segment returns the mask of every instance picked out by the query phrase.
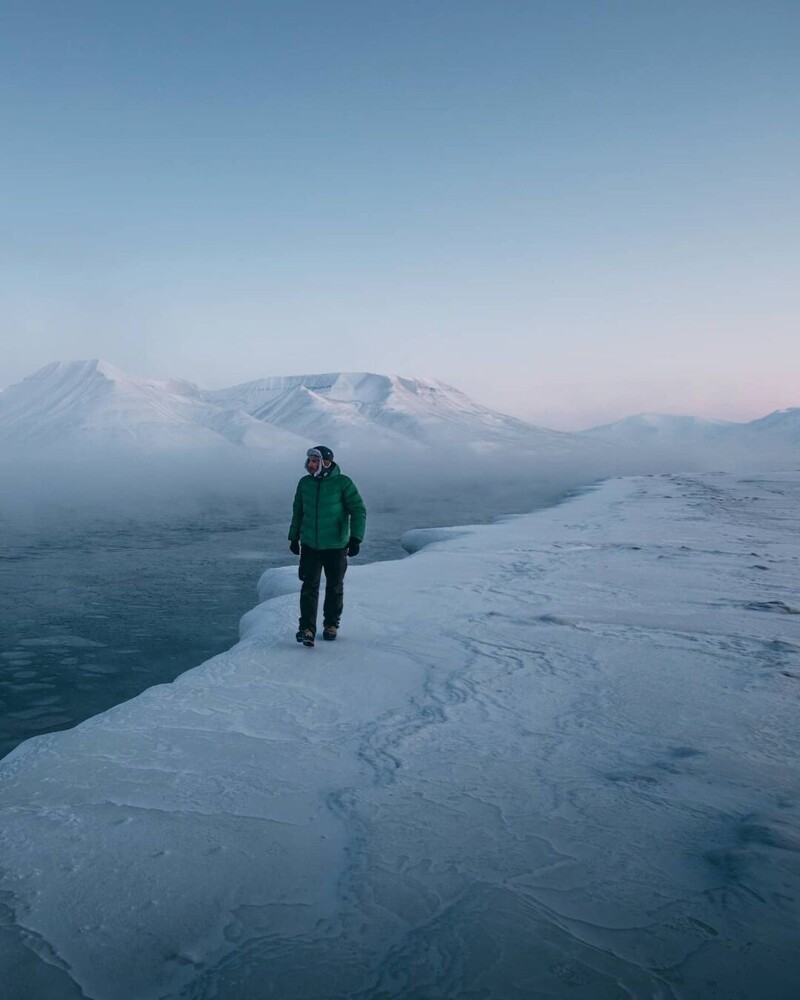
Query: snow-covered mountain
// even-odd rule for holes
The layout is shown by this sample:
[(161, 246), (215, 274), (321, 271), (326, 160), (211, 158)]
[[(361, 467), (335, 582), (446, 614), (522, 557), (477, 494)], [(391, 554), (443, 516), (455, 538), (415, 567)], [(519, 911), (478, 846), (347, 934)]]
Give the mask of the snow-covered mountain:
[(611, 444), (620, 449), (646, 451), (652, 454), (681, 455), (703, 462), (712, 462), (721, 467), (736, 467), (748, 462), (758, 466), (780, 464), (796, 459), (800, 436), (800, 407), (777, 411), (751, 422), (736, 422), (704, 419), (699, 417), (644, 413), (581, 432), (584, 436)]
[(377, 447), (445, 445), (471, 446), (475, 451), (509, 448), (565, 451), (580, 445), (579, 439), (572, 435), (543, 429), (481, 406), (453, 387), (435, 380), (368, 373), (328, 373), (324, 374), (266, 378), (206, 394), (205, 399), (232, 407), (237, 405), (259, 419), (309, 437), (330, 440), (335, 446), (344, 442)]
[(446, 449), (470, 456), (523, 452), (533, 457), (592, 458), (599, 452), (619, 456), (659, 455), (723, 467), (749, 458), (791, 460), (800, 442), (800, 408), (782, 410), (746, 424), (684, 416), (642, 414), (576, 434), (547, 430), (484, 407), (451, 386), (435, 380), (370, 373), (332, 373), (262, 378), (224, 389), (208, 390), (182, 379), (152, 380), (130, 375), (98, 359), (88, 361), (54, 362), (0, 393), (0, 444), (34, 455), (43, 450), (75, 448), (79, 451), (125, 448), (140, 452), (201, 454), (216, 448), (240, 453), (252, 447), (274, 455), (297, 454), (315, 442), (362, 452), (397, 451), (422, 455)]
[(295, 436), (277, 427), (269, 426), (240, 410), (209, 403), (198, 388), (191, 383), (173, 380), (160, 382), (132, 376), (106, 362), (95, 359), (86, 361), (54, 362), (0, 393), (0, 442), (30, 449), (83, 444), (131, 448), (147, 451), (154, 449), (200, 450), (219, 446), (242, 445), (273, 450), (297, 449), (301, 443)]
[(741, 426), (729, 421), (707, 419), (690, 416), (649, 413), (641, 413), (612, 423), (591, 428), (582, 433), (586, 435), (620, 443), (641, 444), (645, 445), (656, 442), (668, 445), (683, 445), (703, 444), (726, 437), (731, 430)]
[(747, 425), (750, 432), (754, 435), (754, 439), (765, 438), (784, 442), (788, 445), (796, 447), (800, 445), (800, 407), (793, 407), (773, 412), (762, 418), (753, 421)]
[(477, 453), (508, 449), (565, 454), (586, 450), (586, 442), (579, 436), (541, 429), (479, 405), (457, 390), (440, 382), (367, 373), (336, 373), (267, 378), (220, 390), (206, 390), (182, 380), (155, 381), (132, 376), (103, 361), (55, 362), (0, 393), (0, 442), (21, 447), (54, 447), (64, 443), (136, 447), (141, 450), (186, 449), (195, 450), (224, 444), (298, 453), (319, 440), (339, 449), (342, 445), (422, 452), (444, 444)]

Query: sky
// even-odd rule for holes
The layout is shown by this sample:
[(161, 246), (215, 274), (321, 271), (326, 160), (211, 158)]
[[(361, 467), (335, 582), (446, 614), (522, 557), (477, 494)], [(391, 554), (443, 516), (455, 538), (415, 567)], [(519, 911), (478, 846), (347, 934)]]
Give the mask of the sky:
[(773, 0), (424, 0), (373, 0), (58, 2), (5, 0), (0, 11), (0, 173), (4, 195), (0, 207), (0, 387), (14, 383), (50, 361), (100, 357), (136, 375), (185, 378), (213, 388), (269, 375), (364, 370), (439, 378), (497, 409), (558, 429), (580, 429), (646, 410), (743, 420), (800, 403), (800, 280), (800, 4)]

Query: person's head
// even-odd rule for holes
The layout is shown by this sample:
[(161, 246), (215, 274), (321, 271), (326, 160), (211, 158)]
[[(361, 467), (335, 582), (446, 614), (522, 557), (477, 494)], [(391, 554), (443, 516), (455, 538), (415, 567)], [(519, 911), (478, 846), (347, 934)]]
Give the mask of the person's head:
[(318, 477), (323, 476), (332, 466), (334, 456), (332, 450), (325, 446), (320, 445), (309, 449), (307, 452), (307, 457), (305, 465), (306, 470), (313, 476)]

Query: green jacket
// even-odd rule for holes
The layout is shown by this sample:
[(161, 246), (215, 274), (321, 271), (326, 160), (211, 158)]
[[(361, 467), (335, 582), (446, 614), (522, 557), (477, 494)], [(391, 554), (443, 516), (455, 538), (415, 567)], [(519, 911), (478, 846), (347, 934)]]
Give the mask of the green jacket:
[(293, 513), (288, 538), (316, 549), (327, 549), (342, 548), (347, 545), (351, 536), (363, 541), (366, 521), (366, 511), (364, 503), (353, 481), (341, 472), (338, 466), (334, 463), (329, 474), (321, 479), (306, 474), (298, 483), (293, 504)]

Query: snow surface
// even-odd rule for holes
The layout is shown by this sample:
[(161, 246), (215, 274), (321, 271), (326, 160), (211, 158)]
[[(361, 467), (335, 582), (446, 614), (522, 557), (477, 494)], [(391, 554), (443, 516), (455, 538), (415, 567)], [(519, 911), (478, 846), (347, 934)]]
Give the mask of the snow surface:
[(294, 643), (298, 583), (294, 566), (267, 572), (259, 583), (264, 602), (243, 617), (241, 643), (225, 654), (72, 730), (29, 740), (2, 762), (0, 972), (14, 998), (120, 998), (484, 998), (794, 998), (800, 972), (798, 930), (800, 879), (800, 605), (797, 525), (800, 473), (746, 479), (723, 475), (645, 477), (610, 481), (554, 508), (488, 526), (411, 532), (408, 560), (350, 567), (341, 639), (308, 650)]

